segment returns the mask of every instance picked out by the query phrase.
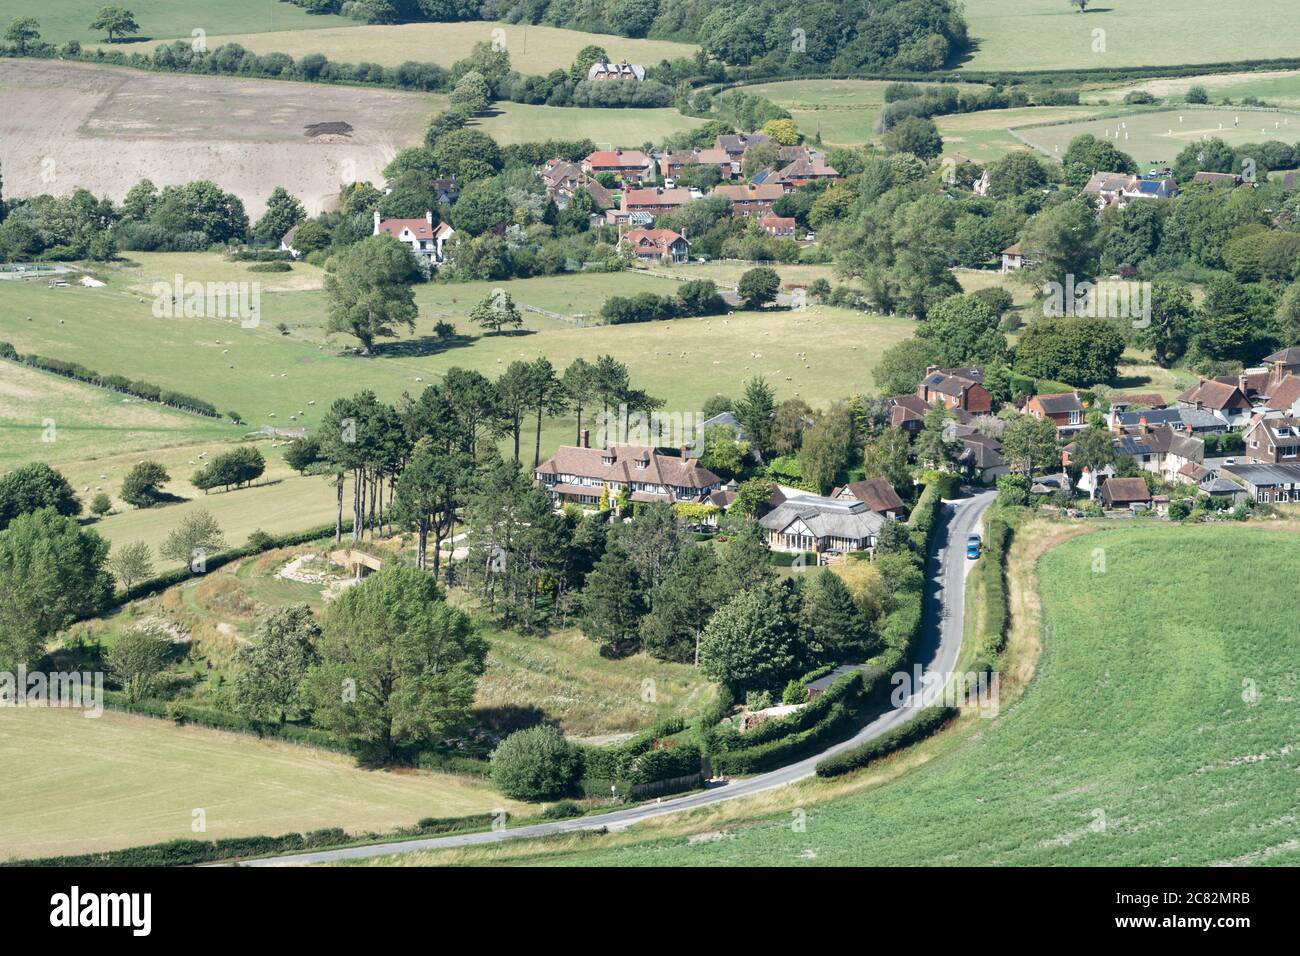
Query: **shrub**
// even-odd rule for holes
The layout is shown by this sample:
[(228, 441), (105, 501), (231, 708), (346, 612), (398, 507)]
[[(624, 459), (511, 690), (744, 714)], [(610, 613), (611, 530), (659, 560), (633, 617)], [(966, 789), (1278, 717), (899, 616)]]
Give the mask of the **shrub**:
[(524, 800), (544, 800), (562, 796), (572, 789), (577, 780), (581, 764), (578, 752), (564, 737), (561, 731), (551, 725), (541, 725), (512, 733), (498, 747), (491, 757), (491, 775), (493, 784), (504, 796)]

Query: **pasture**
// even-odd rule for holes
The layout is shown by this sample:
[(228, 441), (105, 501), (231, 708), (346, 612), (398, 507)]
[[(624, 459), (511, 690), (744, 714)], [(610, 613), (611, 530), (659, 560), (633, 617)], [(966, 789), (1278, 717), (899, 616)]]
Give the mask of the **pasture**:
[[(115, 49), (139, 49), (153, 39), (190, 38), (195, 29), (205, 30), (208, 34), (289, 31), (354, 24), (349, 18), (332, 15), (312, 15), (297, 6), (276, 0), (224, 0), (214, 3), (203, 0), (132, 0), (129, 7), (140, 27), (140, 35), (112, 45)], [(60, 0), (58, 4), (43, 3), (38, 0), (14, 0), (6, 5), (6, 22), (10, 16), (29, 15), (38, 19), (44, 40), (60, 44), (73, 39), (87, 45), (106, 41), (106, 33), (89, 28), (103, 4), (98, 0)]]
[(1292, 108), (1300, 106), (1300, 71), (1290, 70), (1208, 74), (1190, 76), (1161, 78), (1118, 86), (1101, 83), (1091, 84), (1091, 91), (1084, 95), (1089, 103), (1104, 99), (1112, 103), (1122, 101), (1123, 97), (1132, 91), (1143, 91), (1161, 99), (1169, 98), (1182, 99), (1192, 86), (1205, 87), (1212, 103), (1221, 103), (1228, 99), (1239, 100), (1244, 97), (1254, 96), (1272, 105)]
[[(420, 818), (460, 816), (503, 809), (518, 813), (528, 808), (500, 797), (484, 780), (438, 773), (361, 770), (343, 754), (110, 711), (92, 720), (71, 709), (7, 708), (0, 712), (0, 759), (11, 769), (0, 795), (0, 859), (92, 852), (180, 839), (214, 839), (244, 835), (273, 835), (339, 826), (351, 832), (382, 832), (416, 823)], [(195, 832), (196, 811), (201, 811), (207, 830)]]
[[(644, 833), (498, 848), (471, 856), (423, 855), (379, 861), (419, 863), (533, 861), (549, 864), (604, 865), (1283, 865), (1300, 863), (1293, 823), (1300, 806), (1294, 782), (1295, 705), (1300, 631), (1282, 624), (1292, 584), (1271, 570), (1295, 560), (1296, 532), (1248, 526), (1178, 526), (1131, 524), (1073, 538), (1046, 552), (1037, 565), (1044, 626), (1036, 674), (1016, 702), (991, 720), (974, 717), (933, 741), (847, 780), (806, 784), (802, 793), (758, 798), (764, 820), (736, 805), (699, 818), (653, 825)], [(1226, 586), (1221, 571), (1226, 564), (1254, 583), (1247, 589)], [(792, 828), (782, 805), (807, 807), (806, 829)], [(654, 837), (656, 829), (683, 834), (708, 826), (710, 838)], [(1022, 646), (1007, 666), (1024, 668)], [(1027, 598), (1011, 592), (1021, 614)], [(823, 791), (837, 798), (816, 802)]]
[[(320, 53), (337, 62), (370, 62), (392, 67), (408, 61), (437, 63), (447, 67), (470, 54), (475, 43), (485, 42), (503, 46), (510, 54), (512, 67), (523, 74), (545, 74), (570, 67), (579, 51), (590, 44), (602, 47), (612, 59), (654, 66), (662, 60), (693, 56), (698, 48), (695, 44), (588, 33), (539, 25), (478, 21), (447, 23), (412, 23), (397, 25), (361, 25), (325, 26), (319, 29), (301, 28), (270, 32), (261, 29), (220, 34), (210, 29), (205, 39), (209, 49), (234, 42), (258, 54), (282, 52), (296, 60), (309, 53)], [(155, 34), (156, 40), (131, 47), (145, 51), (169, 41), (168, 36), (190, 36), (188, 27), (183, 34)], [(117, 45), (101, 44), (111, 50)]]
[[(1222, 0), (1186, 0), (1166, 12), (1141, 3), (1101, 3), (1083, 14), (1063, 0), (980, 0), (965, 4), (965, 18), (977, 50), (963, 65), (971, 69), (1012, 71), (1172, 65), (1295, 56), (1297, 52), (1292, 0), (1259, 0), (1248, 9), (1226, 10)], [(1154, 25), (1152, 14), (1170, 13)]]
[(762, 96), (790, 111), (806, 139), (812, 140), (820, 134), (822, 143), (827, 146), (860, 145), (874, 138), (873, 126), (884, 104), (883, 92), (888, 83), (880, 81), (808, 79), (748, 85), (741, 87), (744, 92)]
[(1014, 132), (1042, 153), (1058, 159), (1075, 137), (1089, 133), (1100, 139), (1107, 139), (1119, 149), (1129, 154), (1141, 165), (1162, 165), (1173, 162), (1179, 152), (1189, 144), (1211, 138), (1220, 138), (1232, 147), (1270, 140), (1279, 140), (1290, 143), (1300, 139), (1300, 113), (1233, 109), (1172, 108), (1159, 110), (1127, 113), (1103, 119), (1082, 120), (1059, 125), (1016, 128)]
[[(246, 266), (205, 254), (134, 254), (131, 260), (96, 271), (108, 283), (101, 288), (9, 282), (0, 284), (0, 341), (11, 341), (20, 352), (42, 354), (194, 394), (244, 416), (247, 428), (151, 406), (122, 403), (120, 395), (6, 364), (24, 377), (26, 398), (0, 398), (6, 424), (4, 460), (41, 458), (32, 446), (46, 416), (71, 426), (53, 446), (54, 459), (86, 500), (100, 489), (115, 497), (127, 470), (145, 456), (162, 462), (174, 479), (165, 489), (187, 501), (148, 510), (123, 509), (98, 523), (97, 530), (115, 544), (140, 539), (156, 547), (188, 509), (206, 508), (218, 519), (231, 546), (242, 544), (251, 531), (286, 532), (334, 521), (334, 492), (321, 477), (300, 477), (291, 472), (268, 440), (260, 444), (269, 466), (265, 479), (252, 488), (203, 496), (187, 483), (199, 460), (260, 426), (315, 428), (333, 400), (370, 387), (385, 402), (419, 392), (454, 365), (497, 377), (511, 361), (547, 356), (560, 370), (575, 358), (610, 354), (628, 365), (634, 383), (667, 402), (665, 412), (692, 412), (714, 393), (737, 396), (748, 378), (763, 374), (780, 397), (800, 396), (815, 406), (872, 389), (871, 369), (884, 349), (911, 334), (914, 322), (822, 306), (633, 325), (580, 327), (574, 317), (595, 321), (601, 304), (610, 294), (673, 293), (675, 281), (639, 272), (577, 274), (493, 283), (429, 283), (415, 287), (420, 313), (415, 333), (382, 344), (372, 358), (351, 355), (352, 338), (325, 334), (326, 296), (319, 289), (319, 270), (298, 264), (290, 274), (273, 275), (276, 287), (299, 290), (264, 293), (260, 326), (247, 329), (231, 318), (156, 318), (152, 310), (152, 284), (181, 274), (188, 282), (246, 279)], [(507, 290), (521, 307), (532, 306), (568, 317), (567, 321), (528, 311), (520, 334), (486, 335), (466, 318), (470, 309), (497, 287)], [(140, 435), (118, 446), (122, 425), (105, 433), (90, 427), (120, 420), (97, 415), (106, 407), (159, 416), (175, 426), (154, 441)], [(729, 287), (741, 270), (729, 262), (675, 268), (681, 278), (707, 277)], [(548, 421), (542, 436), (543, 455), (574, 438), (575, 420), (564, 416)], [(435, 343), (430, 334), (436, 320), (452, 321), (459, 334), (449, 343)], [(784, 281), (807, 281), (817, 267), (777, 267)]]

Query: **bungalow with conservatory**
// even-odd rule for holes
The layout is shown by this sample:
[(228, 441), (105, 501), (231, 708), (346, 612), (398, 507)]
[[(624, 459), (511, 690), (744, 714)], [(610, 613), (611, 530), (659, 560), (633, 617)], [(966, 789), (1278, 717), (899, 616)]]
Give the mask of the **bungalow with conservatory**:
[(854, 499), (829, 498), (810, 494), (804, 494), (787, 498), (760, 519), (759, 523), (772, 550), (787, 552), (815, 552), (818, 556), (872, 550), (887, 518), (869, 507), (866, 502)]
[(569, 503), (596, 507), (604, 491), (612, 501), (626, 488), (634, 502), (710, 503), (712, 493), (723, 488), (721, 478), (689, 456), (685, 447), (677, 457), (648, 446), (617, 444), (602, 449), (587, 447), (585, 432), (583, 446), (562, 446), (535, 470), (535, 483), (550, 492), (558, 505)]

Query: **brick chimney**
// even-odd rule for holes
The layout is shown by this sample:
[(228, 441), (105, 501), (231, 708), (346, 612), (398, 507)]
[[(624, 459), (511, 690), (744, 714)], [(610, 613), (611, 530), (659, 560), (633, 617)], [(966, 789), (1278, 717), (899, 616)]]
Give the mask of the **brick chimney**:
[(680, 446), (680, 457), (684, 462), (689, 460), (690, 454), (690, 447), (687, 443)]
[(1244, 397), (1247, 393), (1247, 376), (1244, 371), (1238, 375), (1238, 387)]
[(580, 447), (585, 448), (589, 447), (589, 429), (582, 429), (580, 432)]

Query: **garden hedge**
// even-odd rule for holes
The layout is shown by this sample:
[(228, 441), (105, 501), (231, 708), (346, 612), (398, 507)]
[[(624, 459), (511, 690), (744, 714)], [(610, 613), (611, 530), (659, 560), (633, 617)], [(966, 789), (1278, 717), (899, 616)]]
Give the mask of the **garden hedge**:
[(958, 715), (958, 708), (947, 706), (934, 706), (922, 710), (916, 717), (883, 735), (857, 747), (850, 749), (819, 762), (816, 768), (817, 775), (825, 778), (837, 776), (862, 768), (887, 755), (925, 738), (936, 732)]

